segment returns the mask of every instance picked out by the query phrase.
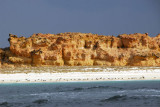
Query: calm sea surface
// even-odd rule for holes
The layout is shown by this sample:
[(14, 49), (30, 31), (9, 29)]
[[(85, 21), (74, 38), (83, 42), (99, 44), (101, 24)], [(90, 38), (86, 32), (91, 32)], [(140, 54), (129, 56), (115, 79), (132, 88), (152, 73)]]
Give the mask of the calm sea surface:
[(27, 84), (27, 83), (23, 84), (17, 83), (19, 84), (0, 84), (0, 107), (83, 107), (117, 107), (136, 107), (134, 106), (143, 107), (160, 107), (160, 81), (110, 81), (106, 82), (80, 82), (48, 83), (31, 83)]

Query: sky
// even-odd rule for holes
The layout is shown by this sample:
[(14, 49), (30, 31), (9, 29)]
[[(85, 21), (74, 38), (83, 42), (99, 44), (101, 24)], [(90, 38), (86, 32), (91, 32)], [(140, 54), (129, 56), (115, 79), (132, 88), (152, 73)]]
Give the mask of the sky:
[(0, 0), (0, 48), (9, 47), (8, 37), (9, 39), (9, 33), (17, 35), (18, 37), (22, 36), (26, 37), (30, 37), (34, 33), (50, 33), (54, 34), (66, 32), (72, 32), (93, 33), (107, 35), (112, 35), (117, 36), (125, 33), (129, 34), (134, 33), (149, 33), (150, 36), (156, 36), (160, 31), (160, 0)]

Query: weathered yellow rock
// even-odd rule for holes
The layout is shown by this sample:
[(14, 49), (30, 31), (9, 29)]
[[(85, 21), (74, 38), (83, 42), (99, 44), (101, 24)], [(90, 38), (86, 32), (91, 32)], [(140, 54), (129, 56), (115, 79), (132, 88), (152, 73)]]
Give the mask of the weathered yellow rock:
[(9, 34), (10, 38), (8, 39), (10, 43), (10, 49), (0, 49), (0, 67), (2, 62), (6, 66), (11, 64), (17, 66), (17, 64), (24, 66), (30, 66), (28, 65), (37, 66), (52, 66), (50, 65), (61, 66), (65, 65), (72, 66), (102, 65), (109, 66), (160, 66), (160, 33), (155, 37), (148, 37), (148, 33), (142, 34), (138, 33), (132, 34), (122, 34), (117, 37), (111, 36), (106, 36), (88, 33), (74, 33), (66, 32), (68, 33), (52, 34), (41, 34), (43, 33), (33, 34), (30, 38), (20, 37), (19, 38), (15, 35)]
[(21, 57), (9, 57), (9, 61), (13, 63), (24, 64), (31, 64), (32, 61), (31, 58)]
[(2, 61), (4, 52), (1, 48), (0, 51), (0, 69), (2, 65)]
[(31, 60), (32, 58), (31, 64), (34, 66), (41, 66), (43, 64), (44, 60), (44, 55), (42, 51), (41, 50), (40, 48), (39, 50), (35, 50), (31, 52)]

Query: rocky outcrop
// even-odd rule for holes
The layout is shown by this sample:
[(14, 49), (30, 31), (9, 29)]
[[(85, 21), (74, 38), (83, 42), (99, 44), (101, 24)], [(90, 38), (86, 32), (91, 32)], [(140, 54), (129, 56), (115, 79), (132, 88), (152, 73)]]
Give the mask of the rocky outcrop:
[(0, 69), (2, 65), (2, 54), (3, 50), (1, 48), (0, 51)]
[(15, 35), (9, 34), (9, 39), (10, 45), (9, 49), (0, 49), (0, 66), (6, 65), (21, 66), (19, 65), (34, 66), (61, 66), (65, 65), (72, 66), (86, 66), (95, 65), (118, 66), (160, 66), (160, 34), (155, 37), (149, 37), (148, 33), (142, 34), (138, 33), (132, 34), (126, 34), (118, 35), (117, 37), (100, 35), (88, 33), (71, 33), (49, 34), (44, 34), (38, 33), (40, 34), (34, 34), (28, 38), (22, 37), (18, 37)]

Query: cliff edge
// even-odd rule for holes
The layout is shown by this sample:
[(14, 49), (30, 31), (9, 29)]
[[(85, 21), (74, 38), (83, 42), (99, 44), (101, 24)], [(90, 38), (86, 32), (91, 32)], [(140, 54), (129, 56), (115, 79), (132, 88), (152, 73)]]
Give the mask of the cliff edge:
[(71, 33), (67, 33), (51, 34), (40, 34), (42, 33), (34, 34), (28, 38), (22, 37), (18, 37), (15, 35), (9, 34), (10, 48), (0, 49), (0, 67), (33, 66), (54, 66), (52, 65), (61, 66), (65, 65), (68, 66), (88, 66), (95, 65), (118, 66), (160, 66), (160, 34), (155, 37), (148, 36), (148, 33), (142, 34), (138, 33), (132, 34), (126, 34), (118, 35), (117, 37), (100, 35), (88, 33)]

